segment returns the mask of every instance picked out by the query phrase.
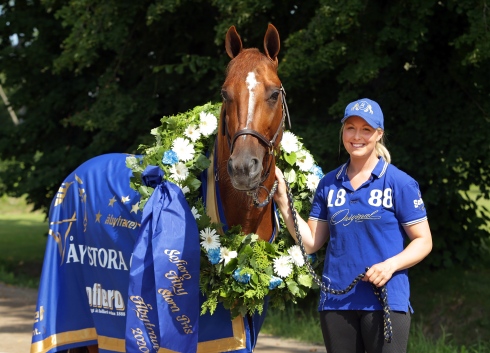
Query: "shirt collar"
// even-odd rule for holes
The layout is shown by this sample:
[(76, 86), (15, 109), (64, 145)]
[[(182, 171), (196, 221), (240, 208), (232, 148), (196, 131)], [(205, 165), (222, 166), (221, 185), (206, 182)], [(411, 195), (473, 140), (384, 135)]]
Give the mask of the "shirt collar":
[[(383, 157), (379, 157), (379, 159), (375, 167), (372, 172), (372, 174), (378, 178), (382, 177), (385, 173), (387, 169), (388, 165), (388, 164), (384, 159)], [(350, 162), (350, 158), (346, 163), (341, 166), (336, 176), (337, 179), (340, 180), (344, 179), (346, 176), (347, 168)]]

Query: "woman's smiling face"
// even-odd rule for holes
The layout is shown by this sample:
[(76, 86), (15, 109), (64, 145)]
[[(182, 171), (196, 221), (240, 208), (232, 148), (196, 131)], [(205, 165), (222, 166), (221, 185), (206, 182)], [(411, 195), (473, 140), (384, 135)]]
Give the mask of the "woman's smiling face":
[(383, 131), (379, 129), (375, 129), (368, 124), (365, 120), (357, 116), (350, 116), (344, 123), (342, 131), (342, 138), (344, 146), (351, 158), (368, 158), (373, 154), (376, 156), (375, 148), (376, 142), (380, 140), (383, 134)]

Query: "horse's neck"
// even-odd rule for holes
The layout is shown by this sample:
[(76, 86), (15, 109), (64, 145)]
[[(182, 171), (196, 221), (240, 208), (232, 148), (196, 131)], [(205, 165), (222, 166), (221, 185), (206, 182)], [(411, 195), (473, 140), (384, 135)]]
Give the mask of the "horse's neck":
[(243, 233), (247, 234), (254, 233), (258, 234), (260, 238), (267, 241), (271, 238), (273, 231), (273, 212), (271, 203), (261, 208), (254, 206), (252, 198), (245, 192), (235, 190), (229, 181), (220, 179), (219, 184), (220, 195), (224, 213), (228, 227), (233, 226), (240, 225)]

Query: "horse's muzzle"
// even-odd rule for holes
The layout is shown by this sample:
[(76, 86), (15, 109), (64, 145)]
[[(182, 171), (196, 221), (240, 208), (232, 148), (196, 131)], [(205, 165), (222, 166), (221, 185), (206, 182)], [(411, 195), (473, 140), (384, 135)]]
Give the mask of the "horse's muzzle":
[(228, 161), (227, 168), (230, 179), (234, 188), (241, 191), (246, 191), (253, 190), (259, 187), (262, 181), (261, 175), (263, 169), (262, 162), (259, 158), (253, 157), (246, 158), (234, 157), (232, 156)]

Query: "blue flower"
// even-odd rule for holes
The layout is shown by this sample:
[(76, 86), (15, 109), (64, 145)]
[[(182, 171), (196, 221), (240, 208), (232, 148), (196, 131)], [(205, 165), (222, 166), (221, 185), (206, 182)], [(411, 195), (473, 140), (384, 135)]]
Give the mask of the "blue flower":
[(315, 175), (320, 179), (324, 176), (324, 174), (321, 168), (317, 165), (313, 165), (313, 166), (310, 170), (311, 173)]
[(283, 280), (281, 278), (274, 276), (272, 276), (272, 277), (269, 284), (269, 289), (271, 290), (276, 288), (283, 283)]
[(239, 268), (234, 271), (232, 276), (237, 282), (245, 284), (250, 282), (251, 275), (247, 273), (241, 275), (240, 273), (241, 269), (240, 270)]
[(163, 155), (162, 162), (163, 164), (172, 165), (178, 162), (178, 158), (177, 153), (172, 150), (168, 150), (164, 152), (164, 157)]
[(220, 259), (220, 252), (221, 254), (220, 248), (212, 248), (207, 251), (207, 256), (210, 262), (214, 265), (219, 263)]

